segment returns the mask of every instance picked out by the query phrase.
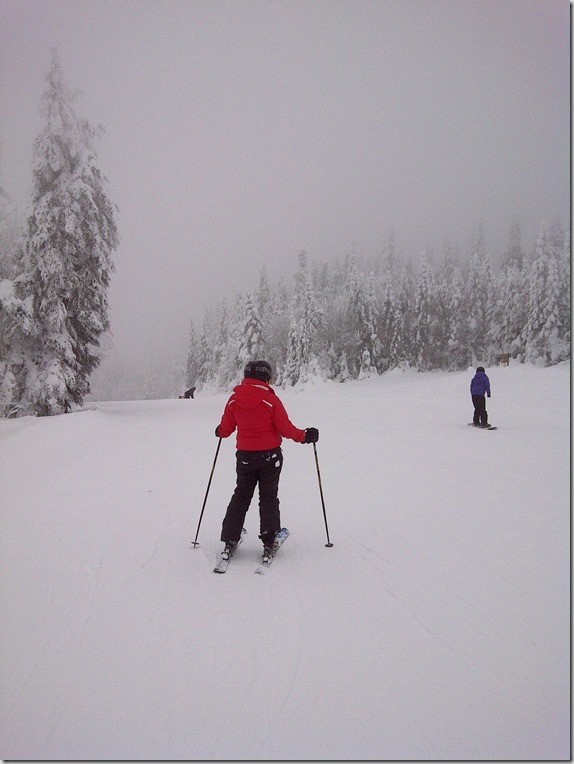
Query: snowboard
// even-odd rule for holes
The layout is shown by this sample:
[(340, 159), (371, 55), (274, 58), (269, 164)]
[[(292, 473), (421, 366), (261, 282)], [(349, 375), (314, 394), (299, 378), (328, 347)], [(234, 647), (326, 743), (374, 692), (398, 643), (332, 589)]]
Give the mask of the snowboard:
[(489, 425), (485, 427), (477, 426), (473, 424), (475, 423), (468, 423), (468, 426), (471, 426), (477, 428), (475, 429), (490, 430), (495, 430), (498, 428), (495, 426)]

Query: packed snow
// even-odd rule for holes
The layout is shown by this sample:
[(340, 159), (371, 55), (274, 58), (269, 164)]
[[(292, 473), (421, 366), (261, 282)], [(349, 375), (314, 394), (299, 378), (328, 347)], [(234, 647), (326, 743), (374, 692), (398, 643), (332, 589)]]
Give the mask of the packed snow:
[(567, 759), (570, 755), (570, 367), (564, 363), (548, 370), (522, 364), (487, 369), (494, 394), (487, 404), (495, 432), (471, 429), (470, 380), (473, 372), (394, 372), (358, 382), (308, 384), (304, 390), (277, 390), (295, 426), (320, 428), (317, 449), (332, 549), (328, 547), (313, 447), (286, 441), (280, 491), (282, 521), (291, 534), (265, 576), (254, 575), (260, 551), (256, 501), (247, 516), (245, 540), (224, 576), (213, 575), (222, 518), (234, 485), (234, 438), (222, 442), (195, 550), (193, 541), (217, 446), (214, 434), (227, 394), (197, 394), (195, 399), (96, 403), (91, 409), (56, 417), (0, 420), (1, 587), (1, 757), (5, 759), (335, 759)]

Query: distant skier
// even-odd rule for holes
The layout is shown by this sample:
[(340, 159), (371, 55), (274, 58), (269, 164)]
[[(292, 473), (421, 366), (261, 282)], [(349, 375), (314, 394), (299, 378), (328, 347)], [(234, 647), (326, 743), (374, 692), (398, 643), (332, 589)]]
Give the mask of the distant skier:
[(253, 361), (246, 364), (242, 383), (235, 388), (225, 407), (221, 421), (215, 431), (216, 437), (227, 438), (237, 429), (237, 442), (236, 463), (237, 483), (222, 524), (221, 540), (226, 544), (224, 552), (232, 553), (239, 540), (247, 512), (257, 484), (259, 485), (260, 538), (264, 546), (264, 554), (269, 553), (276, 535), (281, 530), (278, 493), (278, 485), (284, 456), (280, 447), (282, 436), (300, 443), (318, 442), (319, 434), (317, 428), (298, 429), (292, 424), (282, 403), (270, 386), (272, 374), (271, 365), (265, 361)]
[(485, 372), (484, 367), (480, 366), (476, 368), (476, 373), (471, 382), (470, 389), (472, 400), (474, 406), (473, 425), (480, 427), (488, 427), (488, 417), (486, 407), (485, 395), (491, 398), (491, 392), (489, 379)]
[(192, 387), (190, 388), (184, 392), (184, 394), (179, 396), (180, 399), (193, 399), (194, 397), (194, 393), (196, 389), (196, 387)]

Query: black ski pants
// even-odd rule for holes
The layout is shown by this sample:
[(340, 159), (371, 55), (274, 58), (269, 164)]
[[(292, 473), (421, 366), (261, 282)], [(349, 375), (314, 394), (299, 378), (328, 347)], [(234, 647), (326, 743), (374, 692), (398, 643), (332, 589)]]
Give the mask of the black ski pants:
[(472, 395), (472, 400), (474, 407), (473, 423), (476, 425), (480, 424), (487, 425), (487, 416), (485, 395)]
[(270, 543), (281, 528), (278, 493), (278, 485), (283, 462), (282, 449), (280, 447), (267, 451), (236, 451), (236, 465), (237, 481), (235, 490), (231, 499), (222, 525), (221, 540), (225, 543), (238, 541), (256, 486), (259, 485), (260, 536), (264, 543)]

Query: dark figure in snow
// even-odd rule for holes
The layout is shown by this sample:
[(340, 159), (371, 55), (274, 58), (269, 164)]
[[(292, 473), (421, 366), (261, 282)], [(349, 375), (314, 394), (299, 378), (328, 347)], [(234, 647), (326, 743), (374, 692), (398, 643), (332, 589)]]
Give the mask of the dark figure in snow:
[(194, 393), (196, 389), (196, 387), (192, 387), (186, 391), (183, 395), (179, 396), (180, 399), (193, 399), (194, 397)]
[(485, 372), (484, 367), (480, 366), (476, 369), (476, 373), (471, 382), (470, 389), (472, 400), (474, 406), (473, 425), (481, 427), (488, 427), (488, 419), (486, 407), (485, 395), (491, 398), (491, 392), (489, 379)]
[(319, 434), (317, 428), (298, 429), (292, 424), (282, 403), (270, 386), (272, 374), (271, 366), (265, 361), (251, 361), (245, 367), (243, 381), (234, 390), (225, 407), (221, 421), (215, 431), (216, 437), (227, 438), (237, 429), (236, 471), (237, 483), (222, 525), (221, 539), (225, 544), (225, 552), (232, 553), (239, 540), (247, 512), (257, 484), (259, 488), (260, 537), (264, 546), (264, 554), (269, 553), (276, 535), (281, 530), (278, 493), (278, 485), (283, 462), (281, 446), (282, 436), (303, 444), (318, 442)]

